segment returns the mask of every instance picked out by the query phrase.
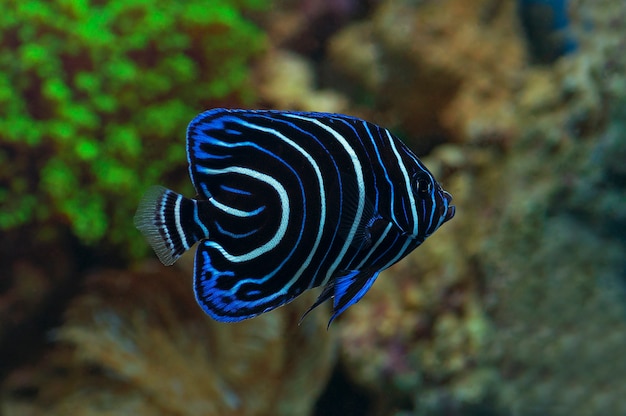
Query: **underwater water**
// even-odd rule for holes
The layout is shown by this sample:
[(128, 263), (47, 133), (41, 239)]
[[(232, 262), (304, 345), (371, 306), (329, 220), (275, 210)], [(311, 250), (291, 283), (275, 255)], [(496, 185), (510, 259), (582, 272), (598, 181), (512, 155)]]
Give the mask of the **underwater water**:
[[(495, 416), (626, 415), (626, 143), (626, 3), (621, 0), (340, 0), (234, 0), (171, 2), (157, 0), (63, 1), (8, 1), (0, 14), (0, 350), (0, 415), (325, 415), (386, 416), (432, 415)], [(367, 294), (326, 328), (333, 309), (324, 303), (299, 321), (320, 293), (320, 289), (307, 290), (293, 302), (259, 316), (236, 323), (217, 322), (204, 313), (193, 297), (194, 249), (170, 267), (162, 266), (132, 221), (143, 192), (159, 183), (193, 198), (195, 194), (188, 172), (185, 135), (188, 122), (200, 112), (217, 107), (315, 111), (349, 114), (386, 127), (412, 149), (454, 199), (456, 214), (406, 258), (382, 272)]]

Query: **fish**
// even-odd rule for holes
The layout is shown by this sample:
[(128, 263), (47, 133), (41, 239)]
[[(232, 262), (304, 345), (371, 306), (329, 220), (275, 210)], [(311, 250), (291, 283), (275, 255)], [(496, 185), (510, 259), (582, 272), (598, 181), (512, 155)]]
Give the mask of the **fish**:
[(188, 125), (186, 139), (189, 174), (197, 195), (191, 199), (159, 185), (149, 188), (139, 204), (134, 221), (164, 265), (172, 265), (185, 252), (198, 243), (194, 261), (193, 286), (196, 300), (205, 313), (219, 322), (236, 322), (263, 314), (288, 303), (309, 289), (321, 287), (320, 295), (302, 317), (332, 297), (332, 314), (328, 326), (341, 314), (365, 295), (381, 272), (402, 259), (456, 214), (452, 199), (413, 152), (387, 129), (356, 117), (333, 113), (215, 108), (197, 115)]
[(540, 64), (551, 64), (561, 57), (573, 53), (579, 48), (571, 30), (571, 20), (569, 16), (570, 0), (517, 0), (516, 4), (518, 17), (525, 36), (527, 45), (533, 62)]

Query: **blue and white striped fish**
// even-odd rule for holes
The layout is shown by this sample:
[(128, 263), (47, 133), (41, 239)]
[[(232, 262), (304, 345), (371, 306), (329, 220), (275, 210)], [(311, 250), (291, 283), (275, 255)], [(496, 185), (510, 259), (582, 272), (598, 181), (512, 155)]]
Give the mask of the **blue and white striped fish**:
[(326, 300), (333, 298), (333, 314), (329, 322), (363, 297), (381, 272), (411, 252), (456, 213), (450, 196), (414, 154), (386, 129), (357, 118), (339, 114), (298, 112), (212, 109), (199, 115), (188, 125), (187, 150), (190, 176), (198, 194), (193, 200), (161, 187), (151, 188), (141, 202), (134, 221), (165, 265), (170, 265), (196, 242), (200, 242), (195, 256), (194, 287), (197, 301), (206, 313), (218, 321), (234, 322), (253, 317), (288, 303), (307, 289), (322, 286), (323, 290), (308, 312)]

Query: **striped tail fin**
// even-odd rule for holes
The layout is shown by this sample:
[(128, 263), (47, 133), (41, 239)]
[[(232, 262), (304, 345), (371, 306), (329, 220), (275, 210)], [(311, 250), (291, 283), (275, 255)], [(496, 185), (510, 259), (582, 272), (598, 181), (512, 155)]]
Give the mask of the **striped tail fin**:
[(206, 227), (200, 222), (198, 214), (198, 201), (184, 197), (175, 192), (160, 186), (154, 186), (148, 190), (141, 200), (134, 218), (134, 225), (139, 229), (164, 265), (171, 265), (198, 240), (209, 236)]

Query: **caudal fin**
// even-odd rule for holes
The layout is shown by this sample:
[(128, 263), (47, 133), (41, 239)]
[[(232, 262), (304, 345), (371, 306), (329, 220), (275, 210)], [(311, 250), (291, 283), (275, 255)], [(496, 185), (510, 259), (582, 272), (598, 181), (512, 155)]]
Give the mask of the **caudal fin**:
[(141, 200), (134, 218), (134, 225), (139, 229), (164, 265), (171, 265), (199, 239), (207, 237), (206, 228), (201, 224), (197, 223), (197, 201), (185, 197), (175, 192), (160, 186), (153, 186), (147, 191)]

